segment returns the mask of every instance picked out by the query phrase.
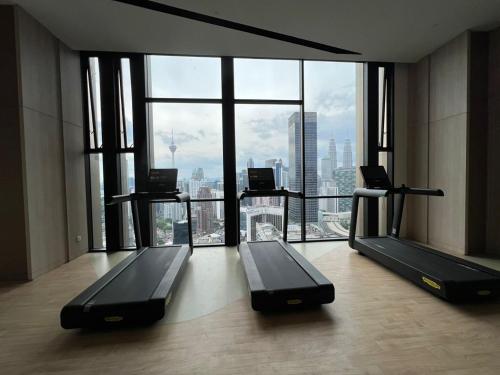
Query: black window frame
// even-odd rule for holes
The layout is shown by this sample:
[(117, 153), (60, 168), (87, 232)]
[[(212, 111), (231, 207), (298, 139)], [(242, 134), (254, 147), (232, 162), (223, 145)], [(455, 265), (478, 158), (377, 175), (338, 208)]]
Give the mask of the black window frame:
[[(301, 116), (301, 163), (302, 191), (306, 191), (304, 170), (305, 150), (304, 124), (305, 118), (304, 85), (304, 62), (316, 60), (272, 58), (275, 60), (288, 60), (299, 61), (299, 70), (300, 98), (296, 100), (235, 99), (234, 91), (234, 57), (221, 56), (221, 69), (222, 99), (190, 98), (156, 98), (148, 96), (146, 87), (148, 71), (146, 61), (149, 55), (135, 53), (83, 52), (81, 58), (82, 85), (84, 102), (87, 199), (91, 199), (89, 179), (90, 177), (89, 154), (102, 153), (105, 160), (104, 173), (105, 197), (121, 193), (119, 159), (122, 153), (134, 153), (135, 191), (140, 191), (146, 189), (146, 180), (150, 165), (150, 134), (147, 106), (151, 103), (216, 103), (222, 105), (224, 198), (200, 199), (193, 199), (192, 203), (224, 201), (225, 243), (209, 244), (196, 244), (195, 247), (232, 246), (237, 245), (237, 233), (236, 188), (235, 109), (236, 104), (272, 104), (299, 105)], [(378, 164), (378, 152), (383, 151), (391, 153), (389, 175), (393, 177), (394, 107), (394, 63), (364, 63), (364, 92), (363, 107), (364, 117), (364, 165)], [(100, 64), (102, 109), (106, 103), (107, 123), (103, 112), (103, 147), (98, 149), (90, 148), (89, 139), (88, 96), (86, 80), (88, 69), (88, 61), (89, 57), (98, 57)], [(132, 147), (122, 147), (121, 138), (120, 109), (119, 100), (123, 101), (123, 94), (119, 89), (123, 84), (120, 62), (122, 58), (129, 58), (132, 90), (133, 124), (134, 143)], [(123, 213), (120, 207), (106, 207), (106, 249), (89, 249), (94, 251), (131, 249), (121, 246), (122, 235), (120, 227)], [(384, 67), (386, 72), (385, 97), (387, 101), (387, 145), (379, 145), (378, 106), (378, 82), (375, 84), (375, 73), (379, 67)], [(301, 238), (290, 242), (346, 241), (348, 237), (311, 239), (306, 239), (306, 201), (312, 199), (350, 199), (353, 195), (310, 195), (302, 199), (301, 222)], [(152, 232), (151, 207), (143, 204), (139, 209), (141, 218), (141, 233), (145, 247), (151, 245)], [(92, 244), (92, 210), (88, 200), (87, 209), (89, 228), (89, 243)], [(375, 220), (378, 227), (378, 218), (369, 208), (365, 213), (365, 224), (367, 219)], [(392, 207), (387, 214), (392, 216)], [(368, 116), (366, 112), (376, 110)]]

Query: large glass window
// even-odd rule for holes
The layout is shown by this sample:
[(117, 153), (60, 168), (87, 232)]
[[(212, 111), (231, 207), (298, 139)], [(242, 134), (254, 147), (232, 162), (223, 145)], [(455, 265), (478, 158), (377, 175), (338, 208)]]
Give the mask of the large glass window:
[[(352, 195), (356, 182), (356, 125), (361, 109), (357, 105), (356, 98), (357, 84), (356, 63), (304, 61), (305, 154), (305, 185), (306, 203), (306, 239), (341, 237), (347, 236), (346, 226), (351, 210), (351, 198), (339, 198)], [(331, 197), (319, 199), (314, 197)]]
[[(147, 98), (150, 139), (150, 163), (153, 168), (178, 168), (178, 188), (190, 194), (192, 200), (193, 240), (196, 244), (224, 243), (223, 186), (222, 111), (220, 58), (195, 58), (160, 56), (150, 56), (148, 79), (152, 97)], [(175, 228), (181, 231), (186, 219), (184, 209), (179, 205), (161, 203), (153, 205), (156, 226), (154, 243), (158, 245), (172, 243), (175, 238)]]
[[(135, 247), (135, 240), (130, 204), (124, 204), (118, 209), (104, 205), (104, 185), (109, 195), (130, 193), (145, 180), (149, 168), (178, 168), (178, 190), (188, 192), (192, 199), (191, 213), (193, 238), (196, 245), (225, 244), (225, 203), (225, 199), (234, 199), (236, 191), (225, 197), (224, 188), (224, 168), (236, 166), (236, 188), (238, 192), (248, 186), (248, 167), (268, 167), (274, 170), (276, 186), (304, 193), (305, 199), (290, 198), (287, 231), (289, 240), (313, 240), (345, 238), (348, 234), (351, 211), (351, 197), (356, 184), (356, 168), (361, 160), (362, 114), (362, 72), (358, 63), (295, 60), (169, 56), (108, 55), (83, 59), (84, 84), (87, 121), (86, 147), (89, 160), (89, 210), (92, 216), (92, 247), (106, 248), (106, 234), (108, 248)], [(251, 241), (283, 238), (284, 198), (264, 197), (242, 201), (239, 217), (241, 239)], [(146, 224), (153, 235), (153, 245), (179, 244), (188, 242), (187, 210), (185, 204), (153, 203), (150, 210), (152, 215)], [(388, 152), (391, 147), (391, 69), (380, 68), (379, 151)], [(231, 113), (234, 105), (235, 154), (231, 145), (233, 119), (226, 115)], [(231, 209), (227, 218), (230, 231), (237, 219)], [(234, 82), (234, 98), (228, 84), (232, 78)], [(133, 87), (144, 80), (143, 87)]]
[[(241, 191), (248, 186), (247, 169), (253, 167), (268, 167), (273, 168), (277, 188), (283, 187), (290, 190), (302, 191), (302, 122), (300, 92), (300, 61), (290, 60), (235, 59), (235, 124), (237, 179), (237, 190)], [(276, 197), (263, 197), (244, 200), (240, 207), (240, 235), (242, 240), (255, 241), (283, 238), (283, 219), (284, 200)], [(301, 199), (289, 199), (288, 238), (292, 240), (301, 240), (302, 204)]]
[(281, 100), (300, 100), (300, 88), (299, 61), (295, 60), (277, 60), (255, 59), (234, 59), (234, 75), (235, 99), (258, 99)]
[(90, 188), (90, 206), (89, 204), (92, 226), (92, 249), (102, 249), (106, 247), (105, 209), (104, 198), (104, 187), (103, 164), (103, 157), (101, 153), (89, 154), (89, 166), (90, 174), (89, 178)]
[(154, 56), (148, 56), (148, 79), (147, 84), (148, 92), (148, 96), (154, 98), (194, 98), (217, 99), (221, 99), (221, 71), (219, 58), (192, 57), (172, 56)]

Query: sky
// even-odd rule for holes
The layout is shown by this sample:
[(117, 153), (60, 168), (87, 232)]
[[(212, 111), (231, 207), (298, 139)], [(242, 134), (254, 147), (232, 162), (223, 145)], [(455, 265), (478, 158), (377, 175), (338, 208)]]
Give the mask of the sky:
[[(173, 167), (169, 147), (174, 136), (175, 150), (175, 167), (179, 168), (179, 178), (190, 178), (193, 168), (202, 167), (206, 177), (215, 178), (222, 177), (222, 109), (220, 104), (150, 103), (151, 126), (154, 137), (154, 166), (161, 168)], [(304, 94), (305, 110), (318, 112), (318, 169), (320, 165), (319, 159), (327, 155), (329, 138), (335, 137), (337, 143), (338, 161), (342, 161), (342, 148), (345, 138), (355, 144), (356, 103), (355, 98), (355, 63), (306, 61), (304, 65)], [(252, 157), (257, 167), (264, 166), (265, 159), (280, 158), (288, 165), (288, 118), (301, 108), (297, 105), (271, 105), (237, 104), (235, 110), (237, 170), (245, 169), (248, 158)], [(152, 56), (150, 60), (151, 92), (152, 97), (221, 99), (220, 58)], [(276, 99), (297, 100), (300, 96), (300, 66), (298, 61), (287, 60), (235, 59), (235, 98), (240, 99)]]

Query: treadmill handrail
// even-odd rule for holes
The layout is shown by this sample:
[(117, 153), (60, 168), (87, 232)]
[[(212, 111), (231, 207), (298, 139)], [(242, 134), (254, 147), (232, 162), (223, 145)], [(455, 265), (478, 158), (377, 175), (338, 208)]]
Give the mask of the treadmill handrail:
[(186, 192), (139, 192), (123, 195), (117, 195), (113, 196), (108, 200), (107, 205), (113, 205), (129, 201), (135, 201), (144, 200), (151, 201), (153, 200), (158, 202), (161, 201), (170, 201), (180, 203), (186, 202), (190, 200), (190, 195)]
[(440, 189), (418, 188), (414, 188), (403, 186), (400, 188), (395, 189), (395, 193), (406, 194), (418, 195), (433, 196), (444, 196), (444, 192)]
[(173, 191), (175, 192), (139, 192), (123, 195), (116, 195), (107, 200), (107, 205), (113, 205), (130, 201), (131, 203), (132, 215), (136, 245), (136, 250), (140, 250), (143, 248), (140, 225), (138, 205), (137, 201), (160, 202), (167, 202), (186, 203), (187, 210), (188, 232), (188, 236), (189, 246), (192, 253), (193, 246), (191, 208), (191, 204), (190, 195), (185, 192)]
[(350, 247), (354, 249), (354, 244), (356, 233), (357, 219), (358, 213), (359, 197), (371, 198), (375, 198), (386, 197), (392, 192), (387, 189), (376, 189), (360, 188), (356, 188), (353, 193), (353, 196), (351, 212), (351, 217), (349, 231), (349, 237), (348, 242)]
[(254, 190), (246, 189), (242, 191), (237, 194), (237, 200), (241, 200), (248, 197), (250, 198), (255, 197), (269, 197), (284, 196), (282, 197), (288, 196), (296, 198), (303, 198), (303, 192), (292, 191), (282, 188), (281, 189), (265, 190)]
[(371, 198), (387, 197), (391, 192), (391, 190), (387, 189), (378, 189), (360, 188), (356, 188), (353, 193), (353, 197), (355, 196)]

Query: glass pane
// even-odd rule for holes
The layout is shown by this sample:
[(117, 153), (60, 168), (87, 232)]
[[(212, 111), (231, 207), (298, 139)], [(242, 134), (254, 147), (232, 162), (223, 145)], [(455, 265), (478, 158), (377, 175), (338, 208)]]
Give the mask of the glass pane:
[[(135, 190), (134, 156), (132, 153), (120, 154), (121, 174), (121, 180), (122, 194), (132, 194)], [(135, 247), (135, 236), (130, 202), (128, 202), (123, 204), (122, 226), (123, 236), (122, 247)]]
[(186, 211), (186, 204), (170, 203), (152, 203), (152, 209), (155, 225), (155, 229), (153, 235), (153, 242), (155, 246), (159, 246), (177, 244), (188, 244), (188, 225)]
[(300, 99), (300, 68), (299, 61), (293, 60), (277, 60), (255, 59), (234, 59), (234, 74), (235, 98), (240, 99), (252, 99), (295, 100)]
[[(213, 201), (211, 202), (192, 202), (192, 209), (193, 239), (194, 244), (224, 244), (224, 201)], [(214, 189), (204, 189), (204, 195), (214, 195)]]
[(383, 147), (387, 147), (387, 93), (386, 89), (387, 89), (385, 77), (385, 68), (380, 66), (378, 70), (379, 74), (379, 81), (378, 79), (379, 92), (378, 96), (379, 100), (379, 109), (378, 107), (379, 115), (379, 123), (378, 121), (379, 129), (379, 146)]
[(148, 56), (148, 63), (149, 73), (148, 80), (149, 96), (156, 98), (221, 98), (221, 58), (193, 57), (167, 56)]
[[(306, 157), (309, 161), (310, 168), (306, 167), (306, 171), (310, 171), (310, 176), (306, 175), (306, 195), (330, 195), (334, 194), (351, 195), (355, 186), (356, 144), (356, 125), (361, 115), (362, 107), (358, 106), (357, 99), (358, 82), (356, 70), (357, 63), (305, 61), (304, 66), (304, 102), (306, 113), (306, 135), (311, 134), (306, 140)], [(317, 201), (309, 201), (308, 207), (316, 206)], [(316, 159), (316, 164), (311, 160)]]
[(352, 198), (322, 198), (320, 199), (310, 199), (306, 200), (306, 208), (312, 204), (318, 207), (318, 217), (316, 221), (307, 223), (306, 226), (306, 240), (317, 239), (346, 238), (349, 234), (349, 230), (351, 214)]
[[(90, 84), (88, 85), (89, 93), (89, 101), (92, 99), (93, 97), (93, 104), (95, 120), (95, 125), (93, 122), (94, 120), (91, 113), (89, 113), (89, 123), (92, 122), (96, 133), (97, 139), (97, 145), (94, 144), (93, 135), (94, 134), (90, 134), (91, 138), (91, 145), (96, 148), (102, 148), (102, 133), (101, 110), (101, 103), (100, 80), (99, 59), (95, 57), (91, 57), (89, 60), (89, 64)], [(90, 112), (92, 107), (90, 102), (89, 102), (89, 110)], [(92, 126), (90, 129), (93, 130)]]
[(130, 66), (130, 60), (127, 58), (121, 58), (121, 70), (123, 99), (123, 103), (119, 102), (123, 107), (121, 109), (120, 116), (122, 127), (122, 132), (126, 131), (126, 140), (123, 132), (122, 140), (122, 147), (133, 147), (134, 142), (133, 133), (133, 118), (132, 95), (131, 79)]
[[(302, 187), (301, 170), (301, 119), (299, 106), (281, 105), (252, 105), (242, 104), (235, 107), (237, 181), (237, 187), (239, 192), (248, 186), (247, 167), (270, 167), (274, 169), (276, 186), (300, 192)], [(290, 199), (290, 205), (289, 224), (301, 223), (301, 204), (299, 199)], [(259, 210), (265, 210), (262, 206)]]
[(103, 171), (103, 159), (102, 154), (89, 154), (90, 166), (91, 203), (92, 221), (92, 235), (93, 239), (92, 248), (97, 249), (101, 249), (106, 247), (105, 226), (104, 186)]
[(198, 194), (198, 188), (205, 185), (216, 186), (223, 181), (222, 127), (222, 107), (218, 104), (153, 103), (149, 105), (150, 128), (153, 136), (152, 166), (156, 168), (169, 168), (176, 167), (179, 171), (178, 180), (184, 184), (180, 186), (181, 190), (189, 192), (192, 198), (196, 198)]
[[(283, 238), (283, 227), (284, 197), (259, 197), (257, 198), (247, 198), (242, 201), (240, 207), (240, 237), (241, 241), (267, 241)], [(300, 205), (302, 201), (298, 200), (295, 203), (299, 210), (298, 220), (295, 219), (291, 220), (291, 201), (289, 205), (288, 240), (300, 240), (301, 234), (300, 215), (301, 209)]]
[[(210, 202), (192, 202), (191, 206), (191, 210), (193, 237), (193, 244), (224, 244), (224, 201), (212, 201)], [(155, 246), (169, 245), (174, 244), (188, 244), (188, 225), (185, 204), (165, 203), (156, 203), (152, 205), (156, 225), (154, 242)]]

